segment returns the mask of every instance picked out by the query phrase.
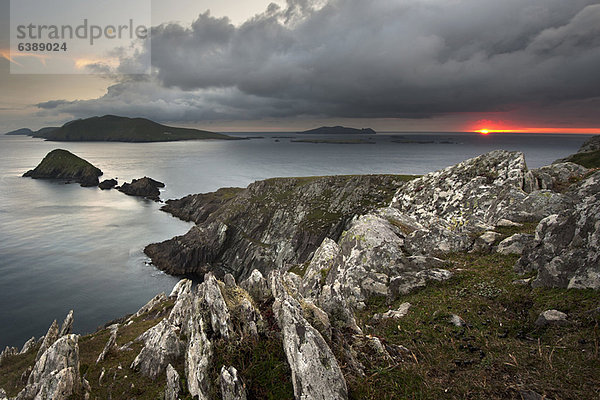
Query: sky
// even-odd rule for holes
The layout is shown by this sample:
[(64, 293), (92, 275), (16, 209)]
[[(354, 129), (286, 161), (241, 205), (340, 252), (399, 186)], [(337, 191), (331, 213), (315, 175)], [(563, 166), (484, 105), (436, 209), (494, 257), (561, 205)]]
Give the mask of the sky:
[[(600, 133), (600, 0), (283, 0), (275, 2), (259, 0), (193, 0), (153, 1), (151, 41), (139, 54), (121, 56), (117, 65), (99, 62), (89, 67), (106, 72), (102, 75), (10, 75), (10, 1), (0, 0), (0, 130), (59, 125), (69, 120), (107, 114), (149, 118), (160, 122), (220, 131), (292, 131), (326, 125), (371, 127), (379, 131), (497, 131)], [(151, 55), (152, 73), (148, 75), (123, 75), (124, 67)]]

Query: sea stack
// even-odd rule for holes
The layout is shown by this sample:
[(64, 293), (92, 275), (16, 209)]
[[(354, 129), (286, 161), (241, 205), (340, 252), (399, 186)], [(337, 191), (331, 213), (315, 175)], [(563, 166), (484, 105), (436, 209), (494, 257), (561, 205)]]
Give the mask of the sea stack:
[(85, 160), (63, 149), (56, 149), (47, 154), (41, 162), (36, 168), (25, 173), (22, 177), (30, 177), (36, 179), (54, 179), (80, 183), (81, 186), (88, 187), (98, 186), (99, 182), (98, 177), (103, 174), (101, 170)]

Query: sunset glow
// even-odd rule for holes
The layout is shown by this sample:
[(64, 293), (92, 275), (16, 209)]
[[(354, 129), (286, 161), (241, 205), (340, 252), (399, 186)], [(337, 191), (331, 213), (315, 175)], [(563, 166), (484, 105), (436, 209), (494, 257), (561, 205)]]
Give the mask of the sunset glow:
[(573, 128), (571, 127), (566, 128), (552, 127), (540, 127), (522, 126), (511, 121), (505, 120), (498, 120), (482, 119), (470, 124), (466, 127), (465, 131), (479, 133), (483, 135), (487, 135), (491, 133), (567, 133), (590, 134), (596, 134), (600, 133), (600, 127)]

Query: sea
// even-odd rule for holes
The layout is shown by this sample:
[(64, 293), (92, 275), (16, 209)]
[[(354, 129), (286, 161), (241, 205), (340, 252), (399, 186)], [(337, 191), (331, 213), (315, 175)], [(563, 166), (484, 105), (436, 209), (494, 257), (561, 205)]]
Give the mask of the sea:
[[(245, 187), (253, 181), (273, 177), (310, 176), (349, 174), (425, 174), (495, 149), (523, 151), (530, 169), (540, 167), (575, 152), (589, 135), (497, 133), (486, 135), (467, 133), (387, 133), (372, 136), (328, 137), (290, 133), (252, 133), (231, 134), (252, 139), (231, 141), (195, 141), (160, 143), (52, 142), (23, 136), (0, 136), (0, 346), (21, 346), (28, 338), (43, 336), (54, 319), (61, 323), (68, 311), (74, 309), (74, 333), (90, 333), (111, 320), (136, 311), (155, 295), (163, 291), (168, 294), (178, 279), (163, 273), (154, 267), (143, 253), (145, 245), (186, 233), (192, 225), (160, 211), (160, 203), (127, 196), (115, 190), (103, 191), (76, 185), (20, 177), (24, 172), (35, 167), (49, 151), (58, 148), (66, 149), (89, 161), (104, 172), (103, 179), (117, 178), (120, 183), (147, 176), (166, 183), (160, 199), (180, 198), (188, 194), (210, 192), (222, 187)], [(369, 144), (315, 143), (297, 142), (304, 139), (334, 140), (338, 141), (364, 139)]]

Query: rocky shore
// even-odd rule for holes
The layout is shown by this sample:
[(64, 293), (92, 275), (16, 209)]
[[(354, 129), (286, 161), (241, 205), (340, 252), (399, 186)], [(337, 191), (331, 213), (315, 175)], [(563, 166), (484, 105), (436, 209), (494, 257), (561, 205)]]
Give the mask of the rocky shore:
[(565, 161), (529, 171), (522, 152), (494, 151), (422, 177), (392, 176), (355, 176), (271, 179), (254, 183), (245, 189), (226, 189), (167, 202), (163, 210), (196, 224), (187, 234), (145, 248), (156, 266), (171, 274), (193, 276), (201, 283), (182, 278), (169, 295), (159, 294), (135, 314), (113, 322), (92, 334), (81, 337), (70, 334), (71, 313), (60, 328), (55, 322), (42, 340), (30, 340), (20, 349), (6, 348), (0, 359), (0, 399), (134, 398), (201, 399), (291, 398), (302, 399), (489, 398), (592, 398), (600, 396), (600, 362), (598, 351), (600, 268), (600, 171)]

